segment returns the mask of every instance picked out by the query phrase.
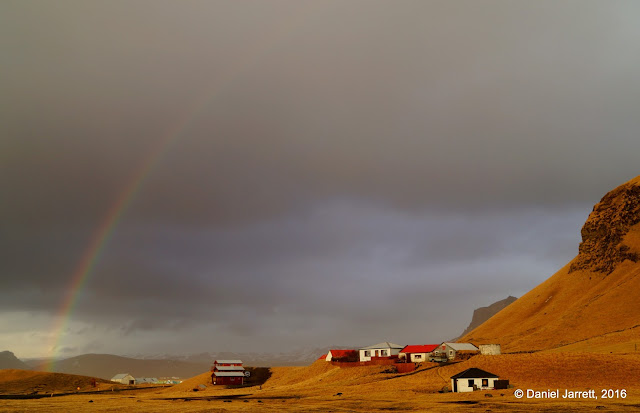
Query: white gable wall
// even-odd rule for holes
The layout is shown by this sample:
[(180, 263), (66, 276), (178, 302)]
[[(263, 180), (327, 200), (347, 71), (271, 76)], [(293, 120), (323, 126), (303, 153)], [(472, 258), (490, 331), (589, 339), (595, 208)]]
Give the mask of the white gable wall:
[(401, 349), (399, 348), (381, 347), (383, 348), (359, 349), (359, 361), (370, 361), (372, 357), (388, 357), (394, 355), (398, 355)]
[[(485, 390), (494, 389), (495, 382), (499, 378), (459, 378), (457, 379), (451, 379), (451, 389), (453, 392), (456, 387), (454, 381), (457, 381), (457, 392), (473, 392), (473, 385), (476, 385), (479, 390)], [(482, 386), (482, 381), (487, 379), (487, 386)]]

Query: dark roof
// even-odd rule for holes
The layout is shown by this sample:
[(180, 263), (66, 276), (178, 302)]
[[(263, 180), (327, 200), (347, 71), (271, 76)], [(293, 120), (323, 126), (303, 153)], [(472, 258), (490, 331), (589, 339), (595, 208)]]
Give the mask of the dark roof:
[(477, 368), (470, 368), (450, 377), (452, 379), (465, 378), (496, 378), (500, 377), (496, 375)]

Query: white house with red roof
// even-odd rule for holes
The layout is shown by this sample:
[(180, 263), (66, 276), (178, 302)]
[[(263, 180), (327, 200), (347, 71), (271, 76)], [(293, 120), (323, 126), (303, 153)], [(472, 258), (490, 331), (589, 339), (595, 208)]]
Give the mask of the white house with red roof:
[(400, 351), (399, 356), (400, 359), (404, 359), (409, 362), (418, 363), (428, 361), (433, 351), (439, 347), (439, 344), (429, 344), (425, 345), (407, 345)]

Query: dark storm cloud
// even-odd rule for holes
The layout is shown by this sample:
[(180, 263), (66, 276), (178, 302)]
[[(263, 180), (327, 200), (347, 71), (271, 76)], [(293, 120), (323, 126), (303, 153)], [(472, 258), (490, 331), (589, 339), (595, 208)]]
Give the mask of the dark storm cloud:
[[(473, 308), (528, 291), (576, 254), (580, 227), (591, 207), (605, 192), (637, 174), (639, 79), (637, 4), (629, 2), (381, 2), (370, 1), (276, 2), (247, 3), (235, 2), (4, 2), (0, 7), (0, 80), (0, 189), (1, 308), (5, 311), (57, 311), (73, 274), (108, 212), (167, 138), (176, 137), (152, 166), (115, 227), (80, 295), (74, 320), (132, 338), (164, 331), (195, 331), (199, 324), (232, 337), (259, 335), (277, 343), (274, 331), (297, 335), (299, 341), (381, 340), (380, 324), (394, 324), (385, 332), (420, 341), (419, 335), (402, 335), (409, 324), (392, 321), (407, 312), (438, 315), (444, 305), (455, 301), (464, 309), (448, 325), (435, 323), (444, 339), (454, 336)], [(93, 348), (94, 337), (72, 348)]]

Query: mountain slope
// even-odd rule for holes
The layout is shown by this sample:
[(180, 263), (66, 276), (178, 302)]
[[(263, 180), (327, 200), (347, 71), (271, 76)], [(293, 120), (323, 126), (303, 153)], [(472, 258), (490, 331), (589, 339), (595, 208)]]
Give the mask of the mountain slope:
[(582, 238), (578, 256), (551, 277), (483, 324), (461, 338), (461, 341), (470, 341), (476, 343), (500, 343), (506, 352), (551, 349), (579, 342), (581, 351), (590, 351), (588, 340), (602, 340), (603, 335), (608, 335), (611, 341), (611, 351), (629, 351), (636, 339), (640, 319), (637, 315), (637, 305), (640, 288), (640, 176), (607, 193), (594, 208), (581, 231)]

